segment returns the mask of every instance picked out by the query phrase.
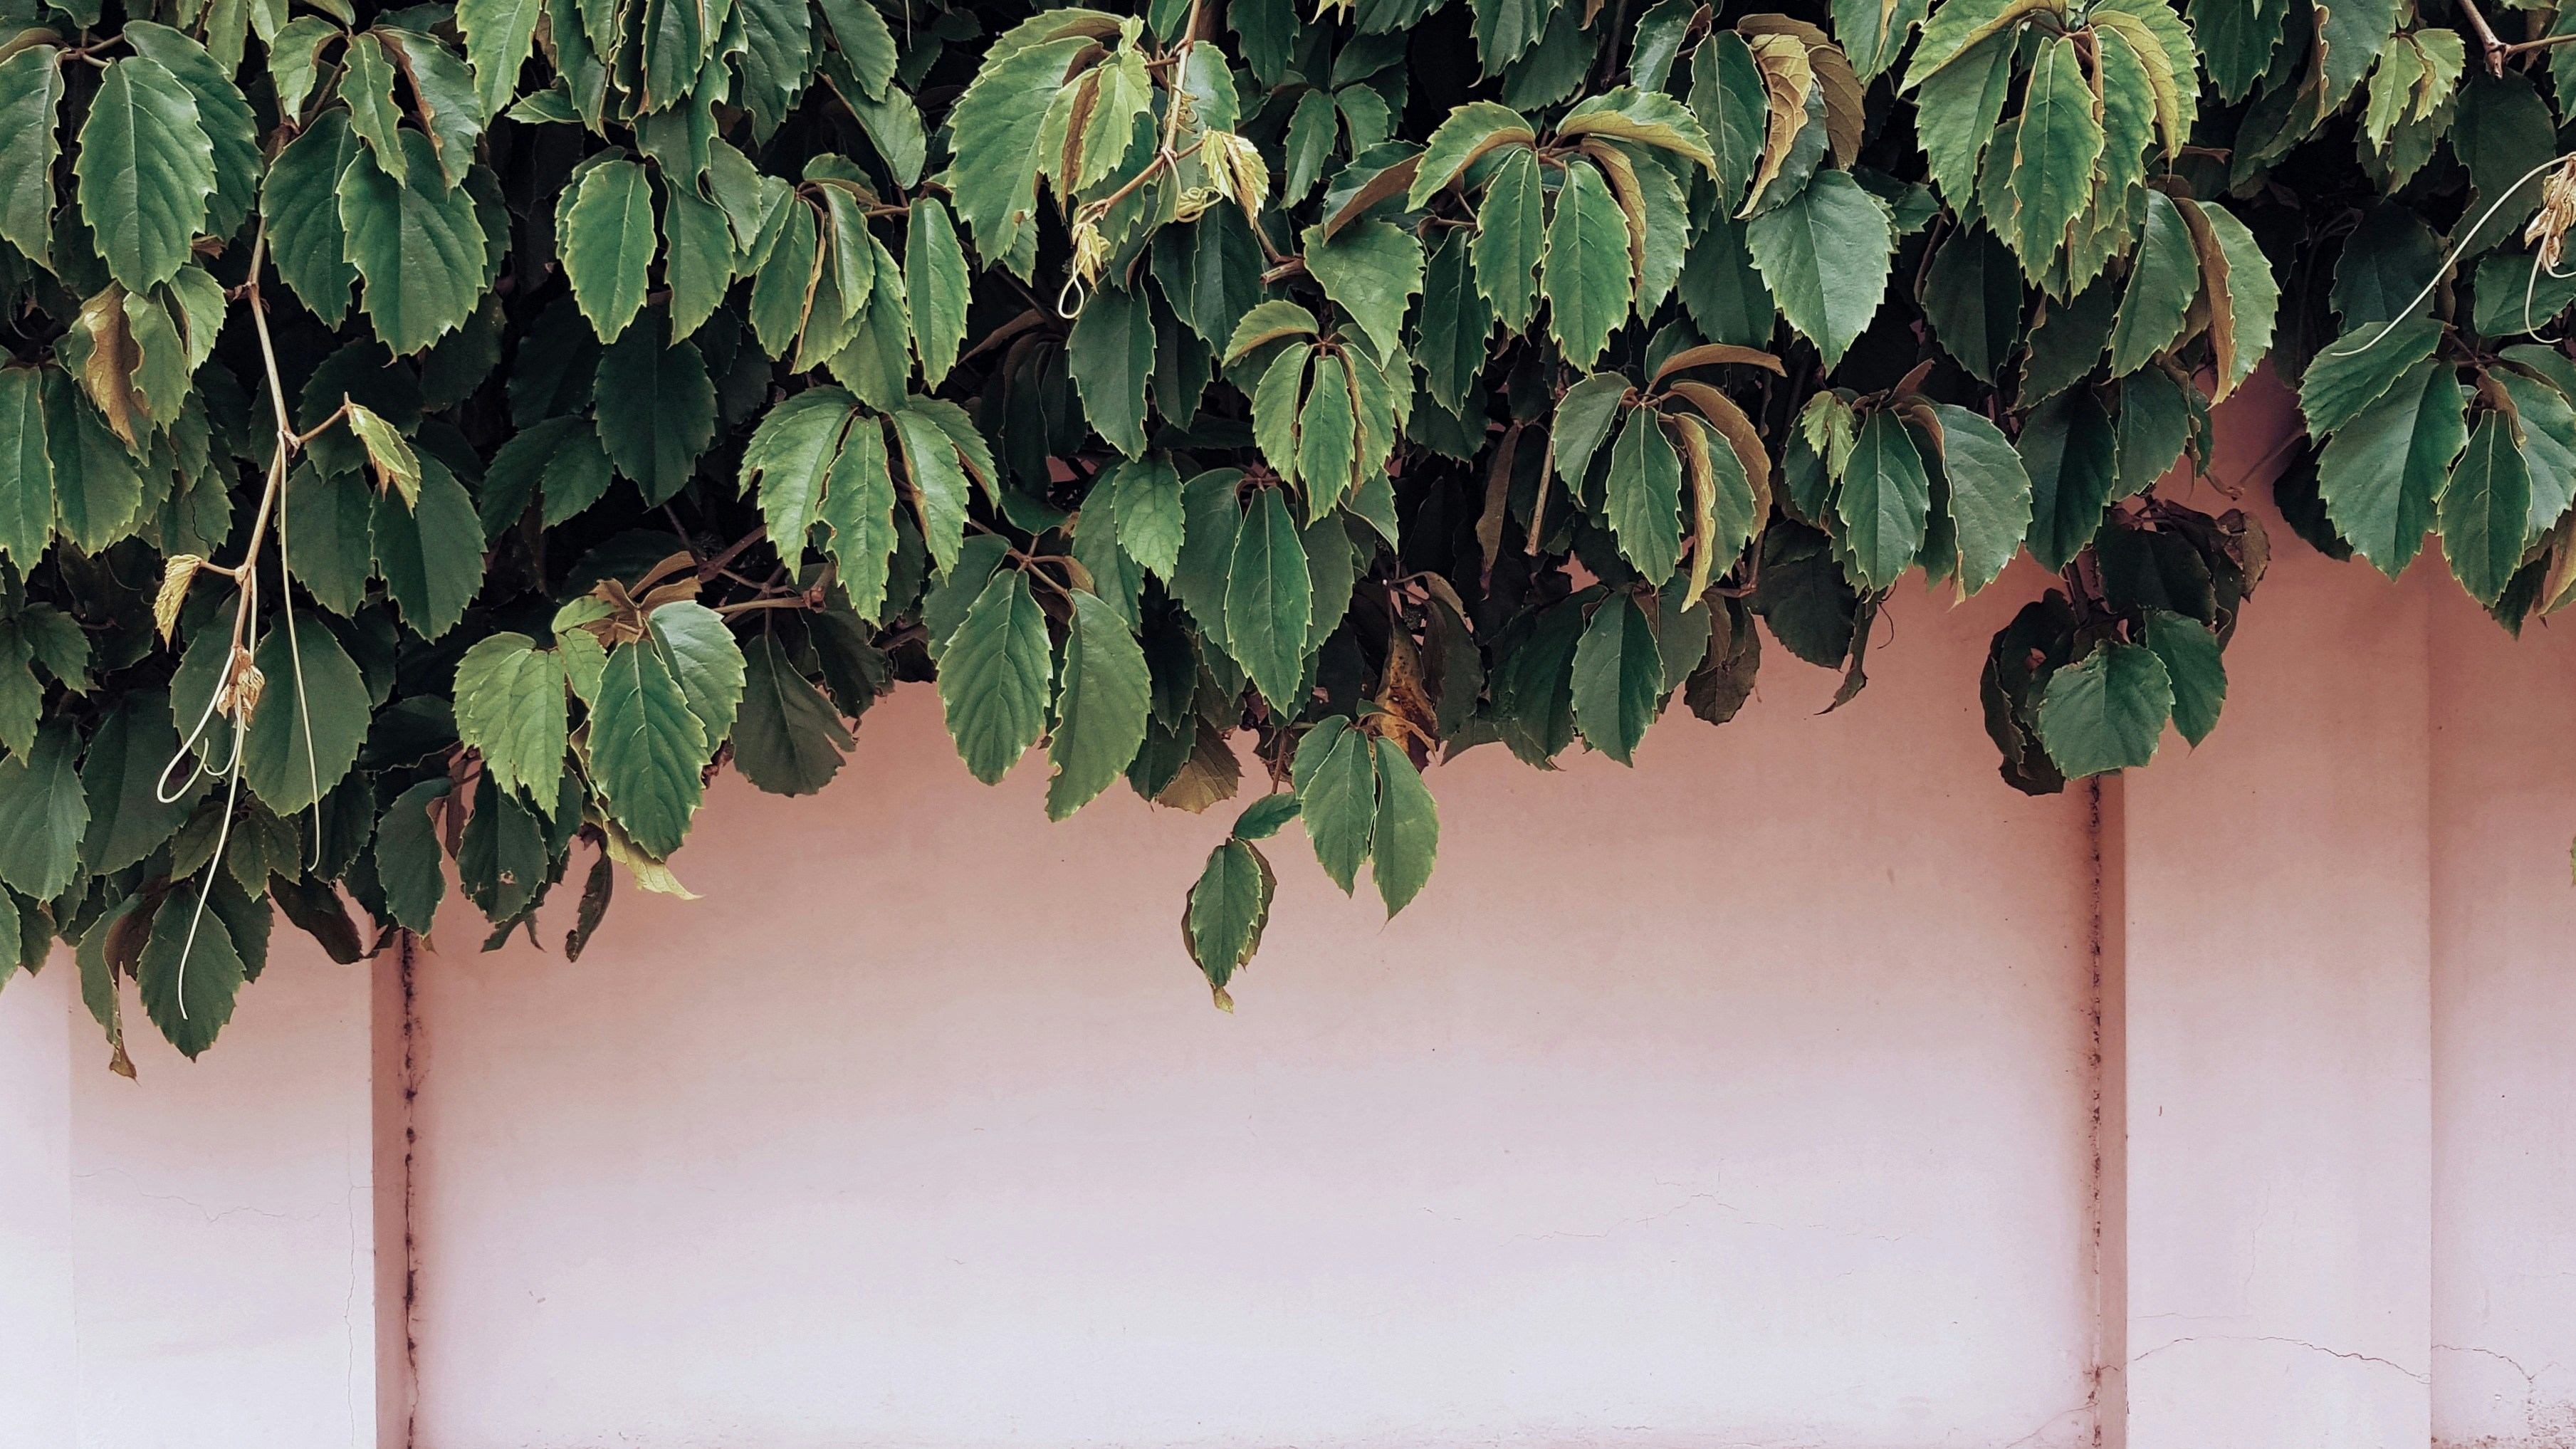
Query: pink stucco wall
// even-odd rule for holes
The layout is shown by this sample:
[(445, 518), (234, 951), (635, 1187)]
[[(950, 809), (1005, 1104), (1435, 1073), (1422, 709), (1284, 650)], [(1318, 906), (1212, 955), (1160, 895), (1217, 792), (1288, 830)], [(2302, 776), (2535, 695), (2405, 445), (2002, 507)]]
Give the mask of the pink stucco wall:
[[(2561, 628), (2507, 641), (2425, 566), (2394, 586), (2279, 536), (2279, 559), (2230, 655), (2237, 683), (2217, 736), (2100, 790), (2029, 802), (1996, 781), (1972, 689), (1985, 638), (2041, 581), (2022, 573), (1958, 610), (1903, 589), (1860, 700), (1821, 718), (1832, 680), (1774, 656), (1759, 699), (1727, 729), (1667, 721), (1628, 772), (1589, 756), (1545, 777), (1481, 751), (1435, 772), (1445, 847), (1430, 891), (1395, 923), (1331, 890), (1291, 829), (1271, 931), (1228, 1016), (1213, 1012), (1175, 937), (1180, 893), (1224, 825), (1112, 798), (1061, 827), (1042, 822), (1040, 764), (987, 791), (965, 777), (919, 689), (872, 714), (844, 776), (818, 800), (774, 801), (727, 781), (679, 868), (700, 902), (626, 892), (580, 964), (517, 947), (350, 971), (288, 946), (204, 1064), (145, 1048), (140, 1084), (110, 1078), (61, 967), (0, 992), (0, 1445), (569, 1449), (573, 1446), (1629, 1444), (1897, 1449), (2108, 1444), (2136, 1449), (2565, 1449), (2576, 1442), (2576, 924), (2572, 653)], [(2234, 410), (2226, 478), (2278, 436), (2277, 394)]]

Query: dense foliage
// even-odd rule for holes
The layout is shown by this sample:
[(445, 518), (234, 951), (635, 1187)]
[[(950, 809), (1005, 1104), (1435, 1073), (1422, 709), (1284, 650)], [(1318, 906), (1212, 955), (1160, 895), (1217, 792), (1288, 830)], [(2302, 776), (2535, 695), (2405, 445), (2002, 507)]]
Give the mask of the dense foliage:
[(1624, 763), (1669, 703), (1721, 724), (1747, 699), (1766, 644), (1861, 686), (1873, 618), (1908, 573), (1965, 596), (2026, 550), (2057, 582), (1998, 634), (1978, 687), (2007, 782), (2031, 793), (2149, 761), (2168, 722), (2195, 743), (2219, 721), (2225, 643), (2268, 555), (2260, 526), (2149, 491), (2177, 463), (2206, 470), (2210, 408), (2272, 357), (2310, 423), (2279, 498), (2310, 543), (2395, 573), (2434, 531), (2458, 581), (2510, 628), (2576, 590), (2576, 366), (2539, 334), (2576, 296), (2558, 261), (2576, 176), (2553, 168), (2568, 65), (2546, 11), (2477, 12), (2471, 0), (1793, 0), (1789, 14), (1668, 0), (1150, 0), (1134, 15), (990, 0), (481, 0), (379, 9), (345, 0), (174, 0), (144, 17), (102, 0), (0, 2), (0, 884), (2, 978), (66, 939), (120, 1070), (125, 989), (183, 1053), (210, 1046), (267, 956), (273, 904), (343, 962), (429, 926), (452, 875), (501, 943), (580, 865), (579, 952), (619, 872), (663, 892), (714, 770), (801, 795), (834, 777), (856, 719), (899, 682), (934, 680), (965, 764), (991, 782), (1043, 743), (1052, 818), (1114, 787), (1201, 812), (1268, 776), (1185, 898), (1183, 940), (1218, 996), (1260, 941), (1275, 881), (1262, 845), (1294, 820), (1346, 893), (1365, 866), (1390, 913), (1424, 888), (1440, 833), (1424, 765), (1489, 742), (1543, 769), (1578, 740)]

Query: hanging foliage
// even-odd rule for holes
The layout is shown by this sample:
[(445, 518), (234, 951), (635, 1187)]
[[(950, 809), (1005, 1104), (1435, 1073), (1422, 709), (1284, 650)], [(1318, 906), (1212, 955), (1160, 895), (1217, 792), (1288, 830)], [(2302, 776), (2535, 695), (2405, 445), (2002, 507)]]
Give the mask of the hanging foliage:
[(212, 1044), (267, 958), (273, 907), (346, 963), (429, 926), (452, 880), (503, 943), (577, 873), (576, 955), (618, 881), (685, 896), (672, 867), (719, 769), (790, 796), (826, 787), (875, 700), (933, 680), (960, 757), (979, 780), (1043, 768), (1052, 819), (1117, 788), (1193, 813), (1248, 800), (1183, 901), (1182, 939), (1220, 1002), (1259, 944), (1292, 822), (1334, 884), (1401, 911), (1427, 884), (1441, 835), (1426, 765), (1489, 744), (1545, 769), (1578, 742), (1625, 764), (1673, 700), (1713, 724), (1733, 717), (1771, 644), (1860, 690), (1873, 620), (1910, 575), (1964, 598), (2026, 551), (2053, 578), (1996, 637), (1978, 688), (2007, 782), (2035, 794), (2151, 760), (2169, 723), (2195, 745), (2221, 721), (2227, 641), (2268, 557), (2260, 526), (2153, 491), (2173, 469), (2207, 471), (2211, 409), (2271, 358), (2309, 424), (2280, 501), (2305, 539), (2394, 574), (2434, 537), (2459, 583), (2510, 629), (2576, 595), (2576, 368), (2552, 336), (2576, 289), (2560, 255), (2576, 192), (2556, 143), (2576, 17), (2296, 0), (1801, 0), (1786, 14), (1671, 0), (1147, 0), (1135, 14), (989, 0), (474, 0), (393, 8), (341, 0), (190, 0), (130, 14), (100, 0), (0, 0), (0, 918), (0, 982), (66, 940), (118, 1068), (129, 1005), (190, 1056)]

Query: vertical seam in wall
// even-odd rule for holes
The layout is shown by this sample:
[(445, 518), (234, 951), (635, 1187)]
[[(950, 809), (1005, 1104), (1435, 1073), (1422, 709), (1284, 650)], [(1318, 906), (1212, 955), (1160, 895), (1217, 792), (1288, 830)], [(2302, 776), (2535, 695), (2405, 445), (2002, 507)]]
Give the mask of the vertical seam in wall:
[(2103, 1445), (2102, 1388), (2110, 1340), (2107, 1320), (2108, 1298), (2104, 1291), (2104, 1164), (2103, 1135), (2106, 1100), (2103, 1078), (2105, 1066), (2103, 949), (2106, 929), (2105, 914), (2102, 788), (2099, 776), (2087, 781), (2089, 877), (2090, 1040), (2089, 1044), (2090, 1092), (2089, 1142), (2090, 1160), (2089, 1226), (2092, 1249), (2091, 1279), (2094, 1308), (2094, 1328), (2087, 1404), (2093, 1419), (2092, 1443), (2099, 1449)]
[(416, 939), (410, 931), (401, 932), (400, 958), (403, 1128), (402, 1243), (404, 1256), (403, 1305), (405, 1418), (401, 1449), (412, 1449), (416, 1442), (418, 1401), (416, 1313), (419, 1261), (414, 1225), (414, 1156), (417, 1138), (414, 1107), (419, 1085), (416, 1054), (417, 1030), (415, 981)]

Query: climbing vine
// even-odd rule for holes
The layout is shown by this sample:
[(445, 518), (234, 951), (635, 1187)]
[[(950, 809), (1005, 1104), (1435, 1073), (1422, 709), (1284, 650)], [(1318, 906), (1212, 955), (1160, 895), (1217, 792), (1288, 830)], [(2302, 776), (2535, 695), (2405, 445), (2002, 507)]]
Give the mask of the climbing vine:
[(2031, 592), (1975, 680), (2006, 783), (2033, 794), (2151, 760), (2168, 725), (2195, 744), (2221, 722), (2226, 645), (2272, 546), (2218, 486), (2155, 488), (2208, 470), (2211, 409), (2270, 361), (2306, 415), (2277, 500), (2306, 543), (2395, 574), (2435, 535), (2458, 583), (2510, 629), (2576, 594), (2576, 369), (2555, 336), (2576, 289), (2560, 251), (2576, 202), (2558, 139), (2576, 20), (2473, 0), (1637, 0), (1145, 0), (1135, 14), (979, 0), (481, 0), (388, 7), (338, 0), (0, 1), (0, 942), (0, 982), (65, 941), (118, 1070), (130, 1004), (191, 1057), (217, 1040), (282, 915), (346, 963), (429, 927), (453, 881), (502, 943), (566, 889), (578, 955), (619, 882), (686, 895), (672, 864), (718, 770), (789, 796), (823, 789), (876, 700), (934, 680), (958, 754), (987, 783), (1042, 750), (1051, 819), (1117, 788), (1193, 813), (1246, 802), (1183, 900), (1182, 938), (1220, 1004), (1259, 942), (1292, 823), (1333, 883), (1401, 911), (1430, 879), (1441, 829), (1425, 766), (1485, 746), (1545, 769), (1578, 743), (1623, 763), (1665, 712), (1730, 720), (1770, 651), (1840, 673), (1849, 700), (1891, 590)]

